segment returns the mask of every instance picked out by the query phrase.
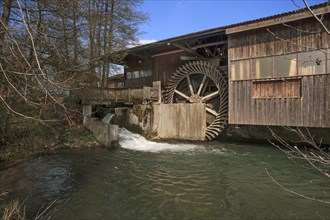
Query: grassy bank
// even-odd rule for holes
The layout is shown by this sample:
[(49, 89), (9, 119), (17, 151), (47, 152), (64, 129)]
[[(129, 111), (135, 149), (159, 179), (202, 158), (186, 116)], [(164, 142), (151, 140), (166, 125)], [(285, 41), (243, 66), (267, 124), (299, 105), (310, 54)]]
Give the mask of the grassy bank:
[[(10, 135), (5, 145), (0, 145), (0, 163), (2, 163), (2, 168), (10, 166), (16, 165), (29, 159), (41, 156), (53, 154), (59, 150), (66, 149), (73, 149), (95, 147), (99, 147), (100, 145), (92, 134), (85, 128), (81, 125), (69, 126), (64, 123), (50, 123), (46, 124), (28, 123), (25, 121), (17, 121), (11, 124)], [(5, 206), (0, 208), (0, 219), (7, 220), (17, 219), (18, 220), (23, 220), (27, 219), (25, 212), (25, 201), (20, 201), (17, 199), (8, 202)], [(53, 202), (45, 207), (40, 207), (39, 211), (32, 219), (38, 220), (43, 219), (49, 219), (55, 210), (52, 206)], [(8, 200), (7, 195), (12, 192), (4, 192), (0, 190), (0, 200)]]
[(0, 146), (0, 162), (27, 159), (33, 157), (52, 153), (56, 150), (62, 149), (77, 148), (92, 147), (99, 146), (98, 142), (88, 130), (81, 125), (69, 126), (63, 123), (54, 123), (45, 125), (29, 123), (20, 123), (19, 128), (14, 123), (11, 129), (10, 137), (5, 145)]

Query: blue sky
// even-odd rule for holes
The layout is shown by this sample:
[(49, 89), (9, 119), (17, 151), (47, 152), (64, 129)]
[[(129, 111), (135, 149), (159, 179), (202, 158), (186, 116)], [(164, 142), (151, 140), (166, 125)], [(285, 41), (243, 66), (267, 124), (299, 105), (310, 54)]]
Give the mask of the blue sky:
[[(140, 26), (140, 30), (145, 33), (139, 37), (140, 41), (145, 42), (160, 40), (208, 29), (241, 22), (260, 18), (285, 12), (292, 11), (298, 9), (293, 3), (292, 0), (256, 0), (252, 1), (246, 0), (235, 0), (233, 1), (225, 0), (144, 0), (144, 5), (139, 9), (150, 14), (150, 21), (147, 23)], [(325, 2), (325, 0), (308, 0), (309, 5), (313, 5)], [(302, 6), (302, 0), (295, 0), (296, 3)]]

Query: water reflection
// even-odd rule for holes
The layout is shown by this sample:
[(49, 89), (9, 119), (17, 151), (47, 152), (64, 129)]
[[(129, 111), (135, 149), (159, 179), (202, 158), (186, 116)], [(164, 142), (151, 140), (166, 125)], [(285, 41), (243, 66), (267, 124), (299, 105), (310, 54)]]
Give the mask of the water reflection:
[(57, 204), (63, 203), (70, 195), (70, 191), (74, 188), (74, 184), (70, 162), (60, 157), (45, 157), (23, 163), (17, 166), (1, 171), (0, 175), (1, 189), (2, 192), (9, 191), (10, 198), (17, 198), (21, 201), (25, 201), (28, 206), (27, 213), (28, 217), (34, 214), (43, 206), (57, 199)]
[(122, 148), (112, 151), (104, 149), (94, 149), (70, 152), (62, 152), (54, 157), (38, 159), (1, 172), (0, 176), (1, 184), (7, 189), (12, 189), (16, 196), (23, 198), (29, 197), (29, 211), (31, 212), (42, 203), (60, 197), (59, 201), (56, 205), (57, 210), (52, 219), (316, 219), (319, 215), (329, 219), (330, 206), (326, 204), (315, 203), (287, 193), (272, 182), (265, 172), (265, 167), (282, 184), (302, 194), (330, 200), (329, 180), (310, 170), (302, 169), (289, 161), (282, 153), (270, 146), (258, 146), (229, 144), (223, 145), (213, 141), (203, 145), (175, 144), (165, 145), (148, 141), (137, 135), (131, 135), (126, 132), (120, 135), (129, 135), (122, 144), (127, 144)]

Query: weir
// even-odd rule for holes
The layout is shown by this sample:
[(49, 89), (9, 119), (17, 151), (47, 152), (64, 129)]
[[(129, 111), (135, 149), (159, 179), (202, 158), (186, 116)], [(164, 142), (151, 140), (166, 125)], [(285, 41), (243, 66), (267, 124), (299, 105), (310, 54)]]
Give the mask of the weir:
[(92, 110), (91, 106), (84, 106), (83, 111), (83, 123), (86, 128), (91, 131), (100, 144), (106, 147), (110, 148), (117, 147), (118, 145), (119, 138), (118, 131), (118, 125), (116, 125), (114, 119), (115, 119), (115, 115), (110, 113), (107, 114), (101, 121), (97, 118), (92, 117)]

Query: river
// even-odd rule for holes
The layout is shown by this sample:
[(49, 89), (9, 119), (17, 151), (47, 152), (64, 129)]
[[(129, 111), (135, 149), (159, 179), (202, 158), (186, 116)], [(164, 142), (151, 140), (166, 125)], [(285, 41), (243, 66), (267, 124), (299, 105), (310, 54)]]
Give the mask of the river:
[(309, 197), (314, 197), (321, 200), (330, 200), (330, 187), (329, 180), (313, 169), (304, 168), (292, 162), (281, 152), (270, 144), (222, 143), (218, 142), (180, 143), (158, 143), (148, 141), (139, 135), (131, 133), (124, 129), (120, 129), (121, 147), (114, 150), (108, 150), (103, 148), (60, 151), (54, 155), (37, 158), (8, 168), (5, 164), (1, 164), (0, 171), (1, 191), (10, 190), (9, 197), (5, 200), (0, 201), (1, 207), (11, 199), (18, 198), (25, 201), (27, 217), (31, 218), (44, 205), (57, 199), (53, 206), (57, 211), (53, 214), (52, 219), (236, 219), (322, 219), (330, 219), (330, 204), (314, 201), (291, 194), (280, 187), (267, 174), (266, 169), (275, 180), (289, 189)]

